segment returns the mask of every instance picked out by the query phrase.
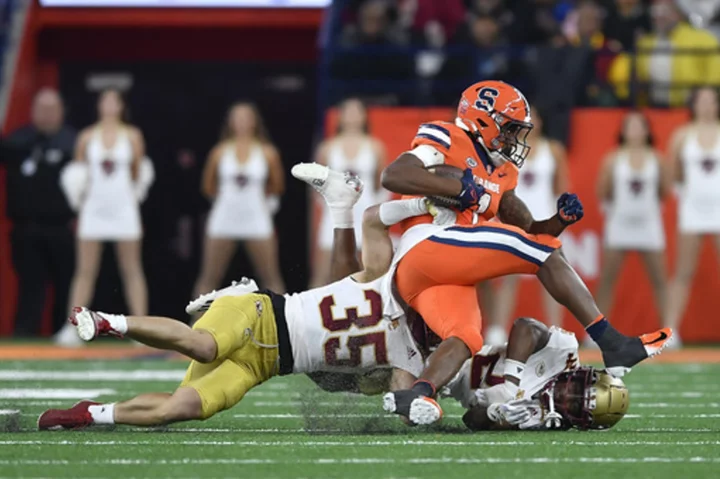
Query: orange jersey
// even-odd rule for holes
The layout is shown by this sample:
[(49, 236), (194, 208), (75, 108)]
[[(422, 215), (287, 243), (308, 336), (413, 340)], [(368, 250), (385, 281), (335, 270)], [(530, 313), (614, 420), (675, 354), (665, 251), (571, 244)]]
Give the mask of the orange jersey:
[[(464, 130), (453, 123), (439, 121), (422, 124), (411, 144), (411, 148), (423, 145), (433, 146), (445, 156), (444, 164), (453, 166), (463, 169), (471, 168), (477, 182), (483, 185), (491, 197), (491, 204), (481, 217), (488, 220), (496, 216), (502, 195), (507, 191), (515, 189), (518, 179), (518, 168), (508, 161), (499, 167), (494, 167), (485, 149)], [(414, 225), (433, 222), (430, 214), (411, 218), (401, 222), (402, 233)], [(472, 225), (474, 220), (472, 210), (467, 210), (463, 212), (458, 212), (457, 223), (463, 225)]]

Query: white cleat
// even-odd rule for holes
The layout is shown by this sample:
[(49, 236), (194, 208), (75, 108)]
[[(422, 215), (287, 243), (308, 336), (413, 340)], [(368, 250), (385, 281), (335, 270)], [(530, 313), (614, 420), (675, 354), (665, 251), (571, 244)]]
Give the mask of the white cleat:
[(343, 208), (352, 208), (358, 200), (362, 194), (364, 186), (363, 182), (356, 176), (349, 173), (342, 173), (332, 170), (326, 166), (316, 163), (301, 163), (294, 166), (291, 171), (292, 175), (296, 178), (309, 184), (323, 196), (328, 206)]
[[(407, 417), (411, 424), (416, 425), (428, 425), (437, 422), (442, 418), (443, 414), (442, 408), (434, 399), (423, 396), (419, 396), (412, 400), (409, 407), (409, 413)], [(390, 392), (384, 395), (383, 400), (383, 408), (386, 412), (399, 414), (395, 393)]]
[(114, 329), (112, 325), (104, 313), (96, 312), (84, 307), (74, 307), (68, 320), (75, 328), (80, 339), (86, 342), (92, 341), (99, 336), (113, 336), (118, 338), (122, 338), (123, 334)]
[(201, 295), (196, 299), (190, 302), (185, 308), (187, 313), (191, 315), (207, 311), (215, 300), (222, 297), (231, 296), (240, 296), (258, 291), (259, 289), (255, 281), (244, 276), (240, 281), (233, 281), (230, 286)]

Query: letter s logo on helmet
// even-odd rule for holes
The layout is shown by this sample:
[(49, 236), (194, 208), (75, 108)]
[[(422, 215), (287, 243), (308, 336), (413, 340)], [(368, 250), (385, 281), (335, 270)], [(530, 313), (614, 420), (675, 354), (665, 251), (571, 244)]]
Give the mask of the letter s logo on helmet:
[(478, 98), (475, 103), (475, 108), (481, 110), (485, 111), (489, 113), (493, 111), (495, 106), (496, 100), (500, 93), (497, 89), (489, 87), (483, 87), (478, 92)]
[(510, 161), (520, 169), (529, 153), (530, 148), (527, 142), (527, 136), (533, 126), (531, 121), (529, 104), (524, 96), (520, 91), (508, 84), (500, 81), (484, 81), (472, 85), (464, 91), (458, 106), (456, 124), (470, 133), (479, 142), (485, 147), (493, 158), (500, 161)]

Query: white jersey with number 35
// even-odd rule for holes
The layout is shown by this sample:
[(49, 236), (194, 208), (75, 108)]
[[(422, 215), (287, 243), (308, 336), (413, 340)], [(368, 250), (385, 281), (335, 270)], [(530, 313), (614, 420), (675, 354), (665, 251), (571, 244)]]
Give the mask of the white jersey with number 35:
[(404, 316), (391, 320), (384, 316), (383, 310), (386, 299), (381, 292), (383, 277), (368, 283), (358, 283), (349, 276), (332, 284), (297, 294), (286, 295), (285, 313), (293, 352), (295, 373), (320, 371), (337, 372), (355, 372), (380, 368), (400, 368), (418, 377), (423, 368), (423, 359), (413, 340)]
[[(531, 397), (536, 393), (555, 376), (568, 369), (579, 367), (578, 344), (575, 334), (553, 326), (549, 328), (550, 336), (547, 344), (541, 349), (529, 357), (524, 370), (519, 387), (524, 397)], [(500, 346), (485, 346), (469, 360), (464, 364), (460, 371), (448, 386), (448, 395), (456, 399), (466, 408), (476, 404), (480, 404), (475, 393), (478, 389), (486, 389), (504, 382), (504, 373), (506, 353), (506, 345)]]

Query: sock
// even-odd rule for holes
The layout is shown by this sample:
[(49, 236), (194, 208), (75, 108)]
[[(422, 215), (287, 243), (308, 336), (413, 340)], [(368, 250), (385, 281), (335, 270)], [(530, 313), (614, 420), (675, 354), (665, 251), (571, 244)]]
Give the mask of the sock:
[(416, 381), (412, 387), (412, 390), (424, 396), (428, 397), (432, 397), (435, 395), (436, 389), (434, 385), (430, 381), (420, 379)]
[(352, 208), (342, 207), (335, 206), (329, 205), (329, 207), (334, 229), (354, 229), (354, 216)]
[[(505, 359), (504, 376), (508, 376), (517, 379), (518, 383), (520, 382), (525, 368), (526, 364), (519, 361), (514, 360), (510, 359)], [(518, 386), (510, 381), (505, 381), (506, 388), (513, 390), (513, 397), (517, 392)]]
[(427, 214), (428, 210), (423, 198), (410, 198), (412, 199), (396, 200), (387, 202), (380, 205), (379, 214), (381, 222), (386, 226), (391, 226), (405, 219), (416, 216)]
[(110, 404), (106, 404), (90, 406), (89, 405), (88, 410), (92, 417), (94, 424), (115, 424), (114, 417), (114, 412), (115, 402)]
[(597, 343), (599, 339), (603, 336), (610, 325), (609, 321), (602, 315), (597, 318), (589, 325), (585, 329), (589, 336)]
[(107, 320), (112, 328), (118, 332), (123, 335), (127, 334), (128, 329), (127, 320), (126, 316), (121, 314), (98, 313)]

